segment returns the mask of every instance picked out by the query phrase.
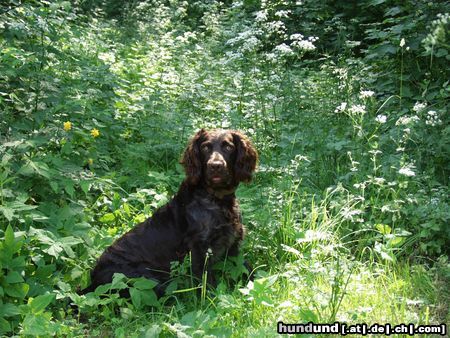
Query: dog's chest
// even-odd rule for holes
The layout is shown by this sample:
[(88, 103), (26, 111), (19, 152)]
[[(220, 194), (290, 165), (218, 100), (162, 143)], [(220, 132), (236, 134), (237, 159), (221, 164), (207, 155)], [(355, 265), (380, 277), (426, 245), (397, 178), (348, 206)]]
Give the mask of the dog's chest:
[(190, 224), (194, 225), (196, 239), (208, 246), (212, 251), (214, 256), (220, 256), (235, 243), (240, 236), (239, 231), (240, 226), (239, 213), (237, 205), (226, 206), (220, 205), (215, 201), (207, 197), (198, 198), (191, 202), (187, 207), (187, 215)]

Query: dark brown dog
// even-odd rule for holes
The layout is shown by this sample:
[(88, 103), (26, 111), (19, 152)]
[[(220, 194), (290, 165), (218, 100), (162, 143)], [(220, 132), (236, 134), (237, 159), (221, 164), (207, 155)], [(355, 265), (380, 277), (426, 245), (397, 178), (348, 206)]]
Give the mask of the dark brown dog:
[[(182, 260), (187, 253), (191, 252), (193, 274), (200, 279), (205, 269), (208, 283), (214, 286), (216, 282), (212, 272), (212, 264), (225, 255), (234, 256), (238, 254), (239, 245), (244, 236), (244, 230), (237, 201), (235, 197), (235, 191), (239, 183), (250, 181), (256, 165), (258, 155), (248, 138), (238, 131), (220, 130), (207, 131), (202, 129), (192, 138), (185, 151), (181, 162), (186, 172), (186, 178), (181, 185), (178, 192), (168, 204), (158, 210), (148, 219), (114, 242), (101, 256), (91, 274), (91, 285), (81, 293), (93, 292), (99, 285), (112, 282), (113, 273), (122, 273), (129, 277), (144, 277), (158, 281), (160, 285), (157, 290), (160, 296), (163, 291), (162, 284), (169, 279), (170, 262)], [(207, 252), (212, 253), (210, 257), (205, 262)]]

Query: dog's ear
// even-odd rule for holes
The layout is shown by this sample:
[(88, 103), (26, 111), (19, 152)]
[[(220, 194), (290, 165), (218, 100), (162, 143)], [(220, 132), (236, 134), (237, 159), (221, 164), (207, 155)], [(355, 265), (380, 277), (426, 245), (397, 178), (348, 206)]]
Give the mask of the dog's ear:
[(193, 185), (197, 185), (199, 182), (202, 174), (202, 170), (199, 147), (201, 142), (205, 137), (207, 132), (203, 129), (201, 129), (192, 137), (184, 152), (180, 162), (184, 167), (186, 174), (186, 180), (188, 184)]
[(258, 157), (258, 153), (249, 139), (239, 131), (232, 131), (233, 139), (234, 145), (235, 143), (237, 153), (234, 168), (234, 174), (236, 182), (248, 182), (252, 179), (252, 175), (256, 168)]

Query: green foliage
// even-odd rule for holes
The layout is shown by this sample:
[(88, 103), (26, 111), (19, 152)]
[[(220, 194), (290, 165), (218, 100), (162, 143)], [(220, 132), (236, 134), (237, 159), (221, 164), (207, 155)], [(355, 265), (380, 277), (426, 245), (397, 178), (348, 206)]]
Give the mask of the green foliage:
[[(0, 267), (0, 333), (7, 335), (89, 335), (273, 336), (276, 321), (344, 321), (429, 323), (448, 320), (448, 249), (450, 245), (448, 198), (449, 157), (448, 98), (448, 46), (449, 6), (447, 2), (369, 0), (345, 2), (327, 1), (115, 1), (8, 1), (0, 8)], [(256, 279), (249, 283), (243, 275), (244, 256), (230, 257), (214, 266), (220, 285), (213, 291), (191, 276), (189, 260), (174, 263), (166, 295), (157, 301), (152, 281), (115, 276), (114, 281), (83, 297), (75, 291), (88, 285), (90, 268), (104, 248), (167, 202), (182, 180), (183, 172), (177, 161), (189, 136), (200, 127), (238, 128), (249, 134), (260, 152), (259, 170), (251, 186), (241, 186), (238, 192), (248, 233), (243, 252), (255, 268)], [(69, 309), (69, 302), (78, 305), (79, 316)], [(128, 288), (130, 299), (118, 297)]]

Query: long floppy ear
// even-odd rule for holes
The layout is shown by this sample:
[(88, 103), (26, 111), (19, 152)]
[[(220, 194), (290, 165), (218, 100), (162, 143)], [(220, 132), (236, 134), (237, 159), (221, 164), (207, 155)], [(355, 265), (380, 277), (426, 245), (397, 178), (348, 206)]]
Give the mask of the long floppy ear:
[(233, 137), (233, 141), (237, 149), (237, 153), (235, 162), (234, 171), (235, 180), (239, 182), (248, 182), (252, 179), (252, 175), (256, 168), (256, 164), (258, 159), (258, 154), (256, 150), (249, 139), (245, 135), (238, 131), (232, 131)]
[(193, 136), (186, 148), (180, 161), (180, 162), (184, 167), (186, 174), (186, 180), (188, 184), (193, 185), (197, 185), (199, 182), (202, 174), (202, 170), (200, 156), (200, 152), (199, 147), (201, 139), (203, 139), (206, 134), (206, 130), (201, 129)]

